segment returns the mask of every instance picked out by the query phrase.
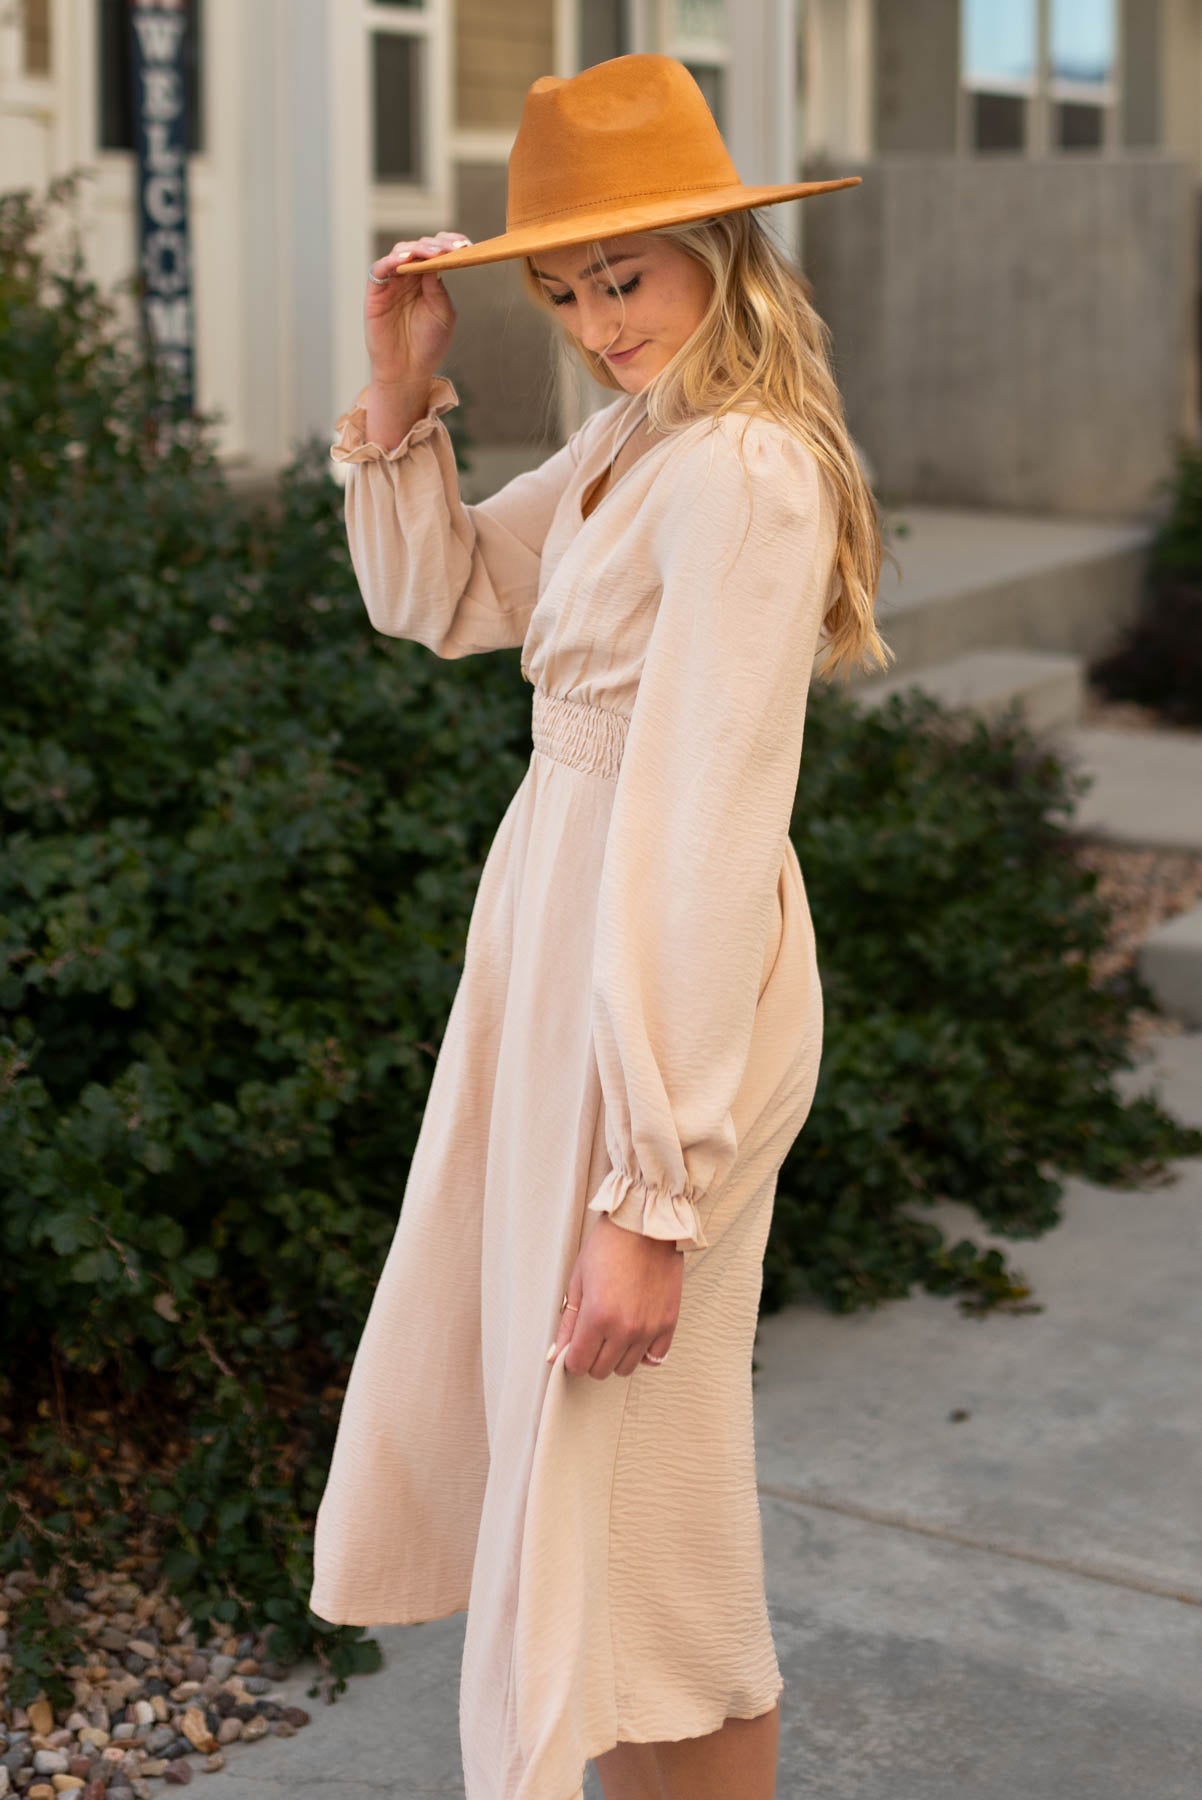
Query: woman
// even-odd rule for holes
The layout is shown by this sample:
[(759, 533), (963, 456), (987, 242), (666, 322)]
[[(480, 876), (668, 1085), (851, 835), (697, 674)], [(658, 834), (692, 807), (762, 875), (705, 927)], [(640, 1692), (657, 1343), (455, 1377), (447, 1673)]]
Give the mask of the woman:
[[(822, 997), (803, 880), (788, 834), (818, 634), (829, 636), (829, 665), (887, 657), (871, 619), (881, 552), (874, 505), (856, 461), (805, 282), (775, 250), (749, 208), (855, 182), (741, 185), (699, 87), (673, 58), (638, 54), (532, 84), (509, 163), (508, 231), (479, 245), (449, 230), (401, 244), (372, 266), (364, 313), (373, 378), (338, 424), (349, 546), (371, 623), (449, 657), (516, 645), (533, 690), (533, 756), (489, 849), (397, 1227), (351, 1372), (315, 1538), (314, 1612), (331, 1622), (373, 1624), (425, 1621), (467, 1608), (459, 1715), (467, 1800), (580, 1800), (587, 1759), (594, 1758), (608, 1800), (767, 1800), (774, 1790), (781, 1681), (767, 1615), (752, 1430), (751, 1355), (777, 1171), (808, 1113), (818, 1076)], [(444, 413), (459, 397), (438, 368), (456, 322), (440, 270), (521, 255), (526, 290), (562, 327), (594, 378), (619, 394), (548, 460), (478, 505), (463, 504)]]

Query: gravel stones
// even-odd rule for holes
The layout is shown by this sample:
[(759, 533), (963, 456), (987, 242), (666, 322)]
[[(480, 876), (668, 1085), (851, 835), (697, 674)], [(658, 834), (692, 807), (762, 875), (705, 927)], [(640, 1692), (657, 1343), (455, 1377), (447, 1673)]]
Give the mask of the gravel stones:
[(9, 1702), (6, 1688), (12, 1663), (6, 1630), (34, 1576), (15, 1570), (0, 1585), (0, 1800), (150, 1800), (158, 1784), (188, 1785), (195, 1776), (224, 1768), (227, 1747), (269, 1736), (290, 1736), (310, 1721), (310, 1713), (271, 1694), (286, 1670), (271, 1660), (264, 1640), (248, 1634), (198, 1643), (195, 1628), (162, 1586), (151, 1590), (119, 1573), (73, 1589), (59, 1603), (72, 1628), (78, 1652), (64, 1673), (72, 1689), (72, 1700), (60, 1718), (45, 1695), (22, 1708)]

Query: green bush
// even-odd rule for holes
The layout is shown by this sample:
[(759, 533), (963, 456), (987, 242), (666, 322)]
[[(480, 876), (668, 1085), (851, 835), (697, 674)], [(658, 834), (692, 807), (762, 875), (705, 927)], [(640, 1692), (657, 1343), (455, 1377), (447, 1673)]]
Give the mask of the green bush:
[(1202, 726), (1202, 444), (1181, 442), (1173, 475), (1167, 483), (1169, 507), (1150, 547), (1139, 611), (1114, 648), (1090, 668), (1091, 677), (1110, 698), (1131, 701), (1157, 709), (1168, 722), (1188, 727)]
[[(375, 1645), (309, 1614), (310, 1538), (345, 1375), (393, 1229), (487, 844), (529, 757), (529, 699), (515, 653), (450, 662), (371, 632), (358, 596), (324, 438), (300, 447), (269, 510), (239, 505), (228, 492), (204, 422), (170, 412), (138, 345), (125, 345), (78, 259), (54, 269), (36, 248), (43, 215), (24, 194), (0, 198), (0, 633), (5, 677), (0, 705), (0, 1006), (0, 1348), (7, 1371), (0, 1570), (28, 1563), (41, 1580), (11, 1631), (13, 1700), (70, 1694), (48, 1594), (146, 1541), (197, 1625), (272, 1627), (278, 1660), (316, 1652), (339, 1691), (349, 1670), (371, 1665)], [(1024, 1294), (998, 1255), (944, 1240), (914, 1209), (944, 1194), (966, 1199), (992, 1227), (1028, 1236), (1053, 1224), (1060, 1171), (1131, 1180), (1202, 1144), (1144, 1101), (1124, 1108), (1112, 1090), (1134, 989), (1103, 991), (1088, 976), (1105, 924), (1067, 840), (1065, 774), (1014, 730), (960, 734), (919, 709), (860, 719), (836, 692), (813, 698), (795, 834), (812, 904), (826, 993), (827, 1043), (816, 1107), (785, 1168), (768, 1260), (768, 1306), (802, 1283), (841, 1309), (926, 1287), (986, 1306)], [(115, 1438), (135, 1444), (144, 1469), (137, 1486), (96, 1483)]]
[(1181, 1129), (1146, 1098), (1124, 1103), (1113, 1085), (1114, 1072), (1134, 1065), (1129, 1018), (1136, 1005), (1155, 1012), (1154, 998), (1134, 973), (1104, 985), (1092, 979), (1091, 958), (1107, 944), (1108, 924), (1093, 872), (1076, 859), (1069, 825), (1087, 778), (1068, 768), (1029, 733), (1014, 710), (1000, 724), (949, 714), (916, 689), (874, 712), (853, 715), (839, 695), (818, 692), (812, 699), (792, 833), (813, 914), (824, 993), (826, 1040), (813, 1111), (783, 1168), (766, 1269), (765, 1308), (804, 1285), (841, 1310), (905, 1294), (916, 1281), (935, 1293), (961, 1292), (965, 1308), (1024, 1297), (997, 1251), (980, 1252), (967, 1239), (949, 1247), (923, 1207), (943, 1198), (967, 1203), (997, 1235), (1033, 1237), (1059, 1222), (1060, 1176), (1070, 1171), (1101, 1183), (1141, 1181), (1162, 1172), (1165, 1158), (1202, 1146), (1202, 1134)]

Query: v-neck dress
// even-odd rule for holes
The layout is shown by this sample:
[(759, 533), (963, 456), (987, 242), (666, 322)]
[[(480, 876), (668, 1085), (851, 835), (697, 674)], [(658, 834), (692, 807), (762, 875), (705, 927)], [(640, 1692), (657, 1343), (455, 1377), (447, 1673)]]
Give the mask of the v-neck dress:
[[(477, 505), (463, 502), (445, 412), (459, 401), (452, 382), (436, 376), (425, 413), (391, 451), (365, 440), (365, 388), (338, 421), (331, 457), (346, 466), (345, 519), (352, 562), (372, 625), (449, 658), (515, 646), (533, 692), (531, 761), (496, 830), (479, 880), (465, 951), (391, 1243), (352, 1365), (315, 1534), (311, 1608), (329, 1623), (417, 1623), (467, 1609), (458, 1712), (467, 1800), (581, 1800), (587, 1762), (620, 1742), (692, 1738), (771, 1709), (783, 1686), (767, 1611), (754, 1449), (751, 1367), (765, 1249), (780, 1164), (808, 1116), (818, 1077), (823, 1021), (818, 962), (802, 874), (789, 837), (810, 679), (822, 622), (836, 591), (836, 502), (816, 457), (778, 421), (748, 412), (695, 420), (643, 450), (584, 519), (581, 499), (645, 412), (642, 396), (624, 396), (589, 417), (560, 450)], [(684, 1251), (682, 1304), (666, 1362), (598, 1380), (545, 1361), (577, 1254), (602, 1215)]]

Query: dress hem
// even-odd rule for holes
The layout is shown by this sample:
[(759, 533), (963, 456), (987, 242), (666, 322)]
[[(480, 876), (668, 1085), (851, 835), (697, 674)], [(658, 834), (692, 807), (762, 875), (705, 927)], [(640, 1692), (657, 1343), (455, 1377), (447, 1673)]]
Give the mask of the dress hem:
[(712, 1734), (730, 1719), (748, 1720), (761, 1717), (774, 1709), (785, 1686), (783, 1677), (778, 1677), (777, 1684), (770, 1699), (750, 1712), (725, 1711), (715, 1720), (711, 1711), (706, 1714), (705, 1721), (697, 1728), (680, 1731), (670, 1738), (660, 1734), (649, 1737), (616, 1737), (590, 1750), (587, 1754), (579, 1785), (571, 1794), (562, 1796), (562, 1800), (579, 1800), (589, 1763), (622, 1743), (675, 1743)]
[(326, 1624), (374, 1629), (430, 1623), (468, 1611), (468, 1603), (466, 1599), (461, 1603), (436, 1612), (423, 1611), (413, 1616), (364, 1619), (340, 1617), (325, 1611), (310, 1598), (307, 1603), (311, 1611)]

